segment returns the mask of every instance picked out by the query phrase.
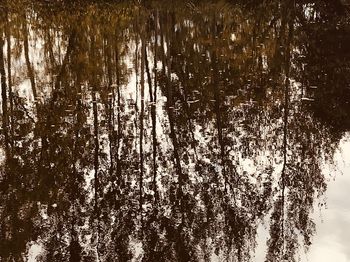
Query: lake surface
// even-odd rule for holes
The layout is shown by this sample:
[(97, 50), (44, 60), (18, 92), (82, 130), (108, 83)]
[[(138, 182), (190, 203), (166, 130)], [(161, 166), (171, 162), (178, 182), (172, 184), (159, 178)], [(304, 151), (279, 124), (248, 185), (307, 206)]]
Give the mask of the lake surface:
[(344, 3), (336, 1), (164, 1), (125, 2), (101, 1), (95, 4), (88, 1), (15, 1), (0, 1), (1, 134), (0, 139), (0, 261), (152, 261), (192, 261), (277, 262), (281, 261), (350, 262), (350, 156), (350, 13)]

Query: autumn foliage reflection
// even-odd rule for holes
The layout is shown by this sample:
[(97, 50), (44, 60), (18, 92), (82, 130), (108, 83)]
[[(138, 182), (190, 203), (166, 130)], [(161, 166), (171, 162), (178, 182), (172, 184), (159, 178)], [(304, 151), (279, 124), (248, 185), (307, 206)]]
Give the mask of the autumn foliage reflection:
[[(349, 50), (346, 44), (350, 30), (345, 8), (339, 6), (325, 7), (323, 2), (264, 1), (260, 4), (219, 2), (215, 3), (180, 2), (114, 3), (44, 3), (35, 0), (23, 5), (9, 1), (1, 5), (0, 30), (0, 61), (2, 109), (1, 134), (0, 209), (0, 261), (25, 261), (33, 247), (41, 250), (36, 261), (128, 261), (133, 258), (140, 261), (210, 261), (216, 258), (220, 261), (254, 261), (258, 227), (264, 225), (269, 231), (265, 261), (297, 261), (299, 251), (310, 246), (316, 229), (311, 216), (316, 200), (327, 189), (326, 181), (320, 166), (330, 161), (344, 131), (348, 130), (349, 104)], [(333, 118), (324, 113), (332, 105)], [(338, 36), (338, 46), (331, 41), (334, 35)], [(331, 104), (324, 101), (324, 97), (330, 98)]]

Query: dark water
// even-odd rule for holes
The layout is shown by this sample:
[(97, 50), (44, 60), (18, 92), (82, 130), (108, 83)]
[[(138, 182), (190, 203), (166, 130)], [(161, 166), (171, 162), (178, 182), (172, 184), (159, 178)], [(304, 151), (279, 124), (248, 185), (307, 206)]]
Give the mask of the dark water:
[[(345, 150), (350, 123), (350, 18), (344, 2), (330, 1), (271, 1), (215, 2), (188, 2), (106, 3), (94, 4), (53, 1), (1, 2), (0, 28), (1, 118), (0, 176), (0, 261), (286, 261), (300, 261), (311, 247), (320, 226), (317, 210), (327, 210), (327, 187), (336, 174), (348, 175), (338, 163), (346, 161), (346, 154), (339, 154), (339, 150)], [(322, 235), (334, 234), (340, 230), (334, 222)], [(350, 226), (350, 215), (341, 226)], [(338, 244), (330, 240), (329, 248)], [(333, 259), (341, 251), (335, 249)], [(343, 211), (349, 213), (349, 204)]]

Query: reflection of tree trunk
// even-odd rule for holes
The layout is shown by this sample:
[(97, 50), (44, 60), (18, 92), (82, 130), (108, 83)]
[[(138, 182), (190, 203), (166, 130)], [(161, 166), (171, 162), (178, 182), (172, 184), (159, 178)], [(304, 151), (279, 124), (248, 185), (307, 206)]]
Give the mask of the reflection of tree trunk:
[(136, 131), (138, 127), (137, 119), (138, 115), (138, 85), (139, 79), (138, 81), (139, 70), (138, 65), (139, 67), (139, 59), (138, 55), (139, 45), (139, 41), (138, 36), (136, 36), (136, 40), (135, 55), (135, 74), (136, 78), (135, 87), (135, 91), (136, 95), (135, 100), (135, 116), (136, 114), (135, 121), (135, 127)]
[[(117, 88), (117, 136), (116, 153), (116, 157), (115, 155), (116, 161), (117, 177), (120, 186), (121, 176), (121, 168), (119, 156), (119, 152), (121, 135), (121, 117), (120, 112), (121, 108), (121, 104), (120, 83), (120, 72), (118, 47), (117, 45), (117, 41), (115, 41), (115, 59)], [(115, 96), (114, 90), (113, 91), (113, 100)]]
[(60, 87), (61, 82), (64, 77), (66, 73), (67, 65), (68, 65), (70, 56), (73, 51), (74, 47), (76, 43), (76, 29), (74, 28), (69, 38), (68, 43), (67, 50), (62, 62), (62, 64), (59, 71), (58, 71), (56, 80), (55, 85), (55, 90), (53, 91), (58, 91)]
[(75, 230), (76, 218), (78, 215), (76, 209), (76, 199), (80, 199), (78, 194), (79, 190), (79, 181), (77, 169), (78, 149), (79, 132), (80, 128), (80, 124), (78, 120), (79, 109), (79, 101), (78, 103), (78, 107), (76, 111), (76, 120), (74, 133), (74, 140), (72, 156), (73, 176), (69, 182), (72, 186), (70, 187), (71, 191), (69, 195), (71, 207), (73, 209), (71, 218), (71, 237), (69, 246), (70, 254), (70, 261), (81, 261), (81, 247)]
[(187, 83), (189, 83), (189, 75), (186, 69), (187, 67), (185, 64), (185, 69), (182, 69), (182, 65), (180, 63), (179, 68), (180, 72), (179, 73), (180, 82), (182, 83), (183, 91), (183, 96), (180, 91), (180, 98), (187, 116), (187, 123), (188, 127), (191, 137), (192, 140), (191, 145), (194, 151), (195, 156), (195, 160), (198, 161), (198, 156), (197, 152), (196, 141), (193, 128), (194, 124), (192, 122), (192, 116), (191, 111), (188, 100), (189, 94), (187, 88), (188, 88)]
[(167, 72), (166, 79), (165, 84), (166, 82), (167, 104), (167, 108), (169, 120), (170, 127), (170, 131), (171, 139), (173, 143), (175, 162), (176, 169), (178, 174), (179, 184), (180, 188), (182, 188), (184, 180), (184, 175), (183, 177), (182, 171), (179, 153), (178, 150), (178, 143), (176, 134), (175, 130), (174, 117), (174, 103), (172, 86), (171, 81), (171, 64), (169, 39), (169, 35), (166, 40), (167, 50), (167, 57), (166, 57), (164, 52), (163, 59), (166, 59), (166, 61), (163, 61), (163, 64), (166, 64)]
[[(98, 77), (95, 63), (96, 61), (96, 56), (95, 35), (91, 35), (91, 57), (90, 62), (91, 68), (91, 77), (90, 81), (92, 89), (91, 95), (92, 97), (94, 131), (93, 129), (94, 139), (94, 201), (95, 199), (94, 208), (94, 212), (97, 223), (97, 245), (96, 245), (98, 257), (98, 262), (100, 255), (100, 221), (99, 198), (100, 187), (99, 174), (99, 152), (98, 119), (97, 94)], [(94, 34), (95, 32), (94, 27), (91, 33)]]
[[(8, 11), (6, 11), (6, 31), (7, 51), (7, 62), (8, 82), (9, 96), (10, 108), (11, 128), (11, 137), (13, 138), (14, 136), (14, 129), (13, 110), (13, 100), (12, 81), (11, 62), (11, 39), (10, 32), (11, 34), (10, 27), (10, 23), (8, 15)], [(12, 138), (11, 141), (11, 145), (13, 148), (13, 140)]]
[(71, 205), (73, 210), (71, 218), (70, 245), (69, 246), (70, 256), (69, 261), (73, 262), (77, 261), (81, 261), (82, 248), (79, 242), (79, 237), (77, 236), (77, 232), (75, 228), (78, 223), (76, 220), (77, 216), (79, 220), (79, 211), (78, 206), (76, 203), (77, 199), (79, 199), (79, 187), (80, 182), (83, 178), (80, 172), (78, 172), (80, 144), (79, 140), (81, 140), (81, 130), (84, 124), (84, 114), (82, 106), (81, 96), (82, 90), (81, 86), (82, 80), (82, 73), (83, 65), (81, 61), (74, 59), (79, 56), (80, 48), (75, 48), (75, 45), (79, 45), (79, 42), (76, 42), (76, 32), (73, 28), (73, 31), (70, 37), (65, 57), (62, 63), (60, 77), (56, 80), (56, 84), (61, 81), (61, 79), (65, 73), (67, 61), (71, 58), (72, 64), (76, 70), (72, 71), (76, 74), (75, 77), (75, 88), (74, 93), (75, 109), (74, 138), (72, 157), (73, 174), (72, 181), (69, 182), (73, 184), (71, 189), (70, 198)]
[(155, 33), (154, 54), (154, 63), (153, 61), (154, 66), (153, 71), (154, 69), (154, 79), (153, 102), (151, 110), (152, 124), (152, 130), (153, 152), (153, 187), (155, 195), (155, 202), (157, 202), (158, 198), (157, 184), (156, 180), (157, 172), (157, 163), (156, 159), (157, 153), (157, 145), (156, 124), (156, 114), (157, 92), (157, 58), (158, 36), (158, 11), (155, 11)]
[(157, 56), (158, 38), (158, 11), (159, 10), (155, 11), (155, 34), (154, 51), (154, 62), (153, 60), (154, 68), (154, 89), (153, 102), (155, 102), (156, 104), (157, 98)]
[(95, 194), (94, 198), (95, 200), (94, 211), (97, 221), (97, 251), (99, 255), (100, 237), (100, 219), (99, 200), (99, 179), (98, 175), (99, 167), (99, 157), (98, 159), (99, 152), (99, 148), (98, 127), (98, 119), (97, 104), (96, 91), (96, 87), (92, 92), (93, 108), (94, 130), (94, 194)]
[[(76, 75), (75, 88), (76, 92), (75, 93), (75, 116), (74, 137), (74, 143), (73, 162), (74, 174), (74, 179), (78, 180), (78, 175), (77, 168), (78, 162), (79, 148), (79, 140), (81, 136), (81, 130), (84, 124), (84, 113), (82, 107), (82, 99), (81, 95), (82, 91), (81, 85), (82, 81), (82, 70), (83, 66), (81, 62), (74, 59), (74, 66), (76, 66), (77, 70), (75, 71)], [(74, 50), (78, 51), (78, 48)]]
[[(163, 27), (160, 28), (161, 32), (162, 60), (162, 70), (165, 77), (165, 89), (167, 100), (167, 110), (170, 128), (170, 135), (173, 146), (173, 150), (174, 156), (173, 160), (177, 175), (178, 179), (178, 191), (177, 196), (179, 200), (180, 211), (182, 216), (182, 223), (184, 223), (185, 217), (185, 204), (184, 200), (183, 187), (186, 179), (185, 175), (182, 170), (180, 157), (178, 150), (178, 144), (177, 137), (175, 129), (174, 108), (174, 103), (172, 86), (171, 77), (171, 58), (170, 41), (168, 14), (166, 16), (167, 21), (166, 26), (167, 26), (165, 31), (166, 35), (167, 55), (165, 53), (164, 46)], [(165, 76), (165, 66), (167, 70)]]
[(114, 112), (114, 88), (113, 84), (112, 65), (112, 43), (110, 43), (110, 38), (107, 38), (106, 54), (107, 56), (106, 60), (107, 66), (108, 89), (108, 100), (106, 105), (107, 109), (108, 119), (108, 129), (109, 145), (110, 163), (109, 172), (109, 176), (112, 181), (112, 187), (114, 187), (114, 180), (113, 176), (114, 164), (114, 136), (113, 132)]
[(50, 30), (48, 30), (47, 33), (47, 49), (49, 56), (49, 60), (51, 64), (53, 70), (54, 69), (55, 69), (57, 65), (56, 62), (54, 55), (53, 48), (52, 38), (50, 32)]
[(139, 187), (140, 193), (140, 207), (141, 223), (141, 227), (143, 227), (143, 211), (142, 207), (143, 203), (143, 187), (144, 167), (143, 142), (144, 130), (143, 131), (144, 125), (143, 121), (144, 113), (144, 78), (145, 64), (145, 60), (144, 56), (146, 52), (145, 49), (145, 45), (143, 37), (142, 38), (141, 42), (142, 40), (141, 46), (142, 44), (141, 50), (142, 48), (141, 59), (141, 89), (141, 103), (140, 124), (140, 142), (139, 146), (140, 152), (140, 189)]
[[(287, 42), (285, 43), (284, 50), (285, 55), (284, 59), (285, 73), (285, 79), (284, 102), (284, 114), (283, 119), (284, 123), (283, 130), (283, 166), (281, 176), (281, 182), (282, 186), (281, 193), (281, 198), (282, 203), (281, 212), (281, 231), (283, 243), (282, 250), (283, 256), (285, 252), (285, 231), (286, 229), (284, 224), (286, 219), (285, 216), (285, 200), (286, 178), (287, 159), (288, 139), (288, 125), (289, 103), (289, 96), (290, 78), (289, 80), (290, 75), (291, 41), (292, 40), (294, 27), (292, 19), (286, 14), (284, 14), (282, 20), (282, 27), (283, 33), (287, 25), (287, 21), (284, 20), (288, 18), (288, 25), (289, 29), (287, 38)], [(287, 13), (289, 11), (283, 10)], [(287, 8), (286, 6), (281, 8)]]
[(97, 91), (95, 87), (92, 93), (93, 112), (94, 126), (94, 175), (95, 185), (94, 183), (95, 191), (95, 208), (96, 214), (98, 211), (98, 200), (99, 184), (98, 173), (99, 163), (98, 159), (99, 147), (98, 128), (98, 121), (97, 102), (96, 93)]
[(27, 19), (25, 14), (24, 13), (23, 26), (24, 46), (24, 52), (26, 64), (27, 68), (28, 76), (30, 79), (33, 95), (37, 109), (38, 109), (38, 102), (37, 91), (36, 87), (34, 70), (32, 65), (30, 61), (29, 54), (29, 47), (28, 32), (27, 23), (26, 19)]
[(143, 58), (144, 56), (145, 67), (147, 78), (147, 80), (149, 88), (149, 93), (151, 102), (153, 102), (153, 97), (152, 86), (152, 82), (149, 66), (147, 50), (147, 47), (145, 47), (143, 51), (144, 51)]
[[(65, 74), (67, 65), (72, 52), (73, 52), (75, 43), (75, 39), (76, 35), (74, 29), (69, 39), (69, 41), (64, 59), (57, 77), (55, 85), (55, 90), (53, 90), (51, 101), (49, 106), (50, 112), (54, 112), (55, 108), (55, 102), (59, 99), (58, 90), (60, 86), (60, 84)], [(48, 134), (45, 132), (41, 137), (41, 145), (42, 143), (41, 152), (41, 161), (43, 161), (43, 159), (47, 157), (46, 153), (48, 149), (49, 145), (48, 138)], [(45, 130), (49, 131), (52, 123), (52, 114), (49, 113), (44, 124), (45, 126)], [(36, 101), (36, 105), (38, 108), (38, 105)]]
[[(163, 42), (164, 40), (163, 31), (161, 27), (162, 36), (161, 34), (162, 41), (162, 60), (163, 67), (162, 69), (165, 76), (166, 76), (165, 85), (167, 100), (167, 111), (169, 120), (170, 130), (170, 134), (173, 145), (174, 153), (175, 166), (177, 171), (179, 184), (180, 188), (182, 188), (183, 184), (184, 177), (183, 177), (180, 159), (178, 151), (178, 143), (176, 134), (175, 129), (173, 111), (174, 113), (174, 105), (172, 89), (171, 82), (171, 68), (169, 38), (167, 30), (166, 29), (167, 36), (166, 43)], [(167, 46), (167, 57), (164, 49), (164, 44), (168, 45)], [(165, 68), (167, 69), (165, 72)]]
[[(190, 144), (194, 151), (195, 159), (197, 162), (198, 160), (197, 149), (196, 145), (196, 141), (193, 128), (195, 126), (192, 122), (192, 118), (190, 102), (188, 100), (190, 96), (188, 90), (190, 87), (188, 86), (189, 82), (189, 78), (188, 65), (187, 60), (184, 64), (183, 59), (181, 55), (179, 60), (178, 58), (174, 64), (174, 71), (176, 71), (180, 81), (181, 85), (181, 87), (177, 93), (183, 106), (186, 116), (187, 126), (192, 140)], [(174, 46), (174, 53), (177, 54), (181, 54), (182, 51), (176, 46)]]
[(81, 261), (81, 254), (82, 248), (79, 243), (79, 239), (76, 232), (75, 227), (74, 219), (73, 217), (71, 224), (70, 236), (69, 253), (69, 262), (76, 262)]
[[(281, 199), (282, 203), (281, 210), (281, 237), (283, 241), (283, 251), (282, 251), (284, 254), (284, 242), (285, 234), (284, 230), (285, 212), (285, 190), (286, 182), (285, 184), (286, 177), (287, 155), (287, 149), (288, 145), (287, 144), (288, 122), (288, 104), (289, 96), (288, 98), (289, 92), (289, 76), (286, 75), (285, 85), (284, 104), (284, 114), (283, 119), (284, 123), (283, 130), (283, 166), (281, 174), (281, 183), (282, 187), (281, 192)], [(289, 66), (286, 65), (286, 70)], [(286, 73), (288, 72), (287, 70)]]
[[(147, 53), (146, 48), (144, 49), (145, 55), (144, 53), (145, 60), (145, 64), (148, 82), (150, 98), (151, 102), (151, 109), (152, 129), (152, 133), (153, 159), (153, 188), (155, 196), (155, 201), (157, 201), (157, 186), (156, 182), (157, 168), (156, 160), (157, 148), (156, 127), (156, 81), (155, 79), (154, 85), (155, 83), (154, 89), (155, 89), (153, 94), (152, 89), (152, 80), (151, 78), (149, 66)], [(154, 76), (156, 78), (156, 70)]]
[(8, 118), (7, 97), (7, 88), (5, 71), (5, 67), (3, 49), (4, 43), (2, 30), (0, 30), (0, 65), (1, 83), (1, 87), (2, 107), (3, 118), (2, 121), (2, 126), (4, 135), (5, 143), (5, 151), (7, 155), (9, 152), (9, 144), (8, 123)]
[(222, 122), (221, 115), (220, 102), (221, 104), (220, 97), (220, 87), (218, 82), (216, 73), (217, 73), (216, 65), (216, 61), (214, 59), (216, 59), (215, 54), (214, 56), (213, 69), (214, 75), (213, 82), (214, 96), (215, 102), (216, 122), (218, 133), (218, 138), (220, 149), (220, 153), (221, 163), (223, 171), (222, 170), (225, 182), (225, 192), (227, 189), (227, 185), (228, 181), (227, 180), (225, 154), (225, 147), (223, 139)]
[[(216, 122), (218, 133), (218, 140), (220, 148), (220, 154), (222, 169), (222, 171), (224, 179), (224, 185), (225, 193), (227, 190), (228, 182), (226, 166), (225, 149), (225, 145), (223, 139), (222, 120), (220, 104), (221, 104), (220, 97), (220, 86), (218, 74), (217, 61), (216, 50), (213, 50), (212, 54), (213, 84), (213, 89), (215, 102), (215, 106)], [(214, 14), (212, 29), (213, 31), (213, 39), (216, 39), (217, 37), (216, 22), (216, 18)], [(233, 191), (234, 197), (235, 195)]]

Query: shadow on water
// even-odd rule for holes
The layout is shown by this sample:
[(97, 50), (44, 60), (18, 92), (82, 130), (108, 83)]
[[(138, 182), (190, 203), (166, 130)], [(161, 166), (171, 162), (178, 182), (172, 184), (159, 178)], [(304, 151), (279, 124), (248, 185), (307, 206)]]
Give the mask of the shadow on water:
[(180, 2), (164, 3), (153, 1), (142, 4), (106, 1), (100, 3), (68, 4), (36, 1), (1, 3), (0, 30), (1, 113), (0, 210), (0, 261), (25, 261), (30, 257), (38, 261), (254, 261), (258, 226), (265, 225), (269, 233), (265, 261), (298, 261), (298, 253), (311, 245), (317, 227), (311, 217), (314, 207), (328, 186), (321, 167), (332, 163), (333, 155), (344, 133), (350, 129), (350, 45), (350, 31), (348, 11), (340, 2), (312, 1), (282, 1), (216, 2)]

